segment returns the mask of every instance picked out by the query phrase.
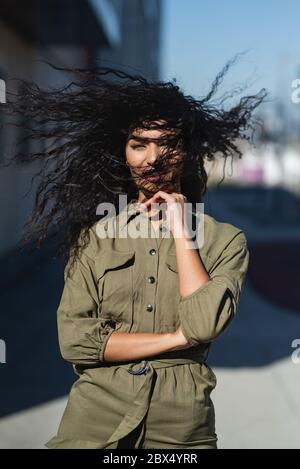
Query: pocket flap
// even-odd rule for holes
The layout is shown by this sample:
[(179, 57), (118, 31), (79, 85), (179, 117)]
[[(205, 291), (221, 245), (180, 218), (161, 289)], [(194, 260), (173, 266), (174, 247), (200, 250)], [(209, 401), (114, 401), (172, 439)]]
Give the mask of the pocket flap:
[(171, 253), (171, 252), (167, 254), (166, 263), (169, 268), (173, 271), (177, 273), (178, 273), (177, 261), (176, 254), (177, 253)]
[(98, 280), (103, 276), (106, 271), (116, 269), (120, 267), (124, 266), (128, 263), (131, 264), (135, 257), (135, 250), (123, 251), (110, 250), (101, 252), (96, 256), (95, 261), (95, 268), (97, 279)]
[[(166, 263), (170, 270), (174, 271), (174, 272), (178, 273), (177, 258), (176, 253), (171, 251), (167, 254)], [(203, 254), (201, 254), (201, 260), (206, 270), (209, 272), (211, 263), (210, 259), (205, 255)]]

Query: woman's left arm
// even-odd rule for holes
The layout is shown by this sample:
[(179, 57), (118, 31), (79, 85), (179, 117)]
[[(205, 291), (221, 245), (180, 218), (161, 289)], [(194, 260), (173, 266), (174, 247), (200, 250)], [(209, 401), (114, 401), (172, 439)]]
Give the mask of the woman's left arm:
[(183, 237), (174, 238), (175, 241), (176, 257), (178, 269), (179, 287), (179, 291), (181, 298), (182, 298), (191, 294), (200, 287), (206, 284), (210, 279), (210, 277), (204, 266), (193, 241), (189, 239), (189, 234), (183, 234)]
[[(222, 252), (210, 270), (209, 279), (196, 288), (189, 294), (180, 295), (179, 312), (182, 333), (190, 343), (194, 345), (205, 342), (211, 342), (221, 334), (236, 314), (242, 287), (247, 272), (249, 261), (249, 254), (246, 237), (243, 231), (239, 231), (233, 238)], [(190, 255), (185, 254), (186, 259), (183, 258), (178, 264), (179, 275), (187, 268)], [(201, 283), (201, 275), (197, 275), (193, 281), (191, 280), (185, 289), (190, 288), (192, 284)], [(180, 271), (180, 265), (185, 262), (185, 267)], [(191, 268), (195, 262), (193, 259), (190, 263)], [(193, 269), (197, 274), (197, 268)]]

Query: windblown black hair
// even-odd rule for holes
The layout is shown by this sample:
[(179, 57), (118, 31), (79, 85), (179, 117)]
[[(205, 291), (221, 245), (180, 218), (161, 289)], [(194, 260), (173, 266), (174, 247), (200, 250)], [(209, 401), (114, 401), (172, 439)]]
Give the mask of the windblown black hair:
[[(95, 211), (100, 202), (112, 202), (118, 208), (118, 194), (128, 194), (128, 201), (138, 196), (138, 188), (129, 168), (125, 163), (125, 146), (131, 131), (137, 128), (162, 130), (161, 145), (165, 150), (155, 164), (153, 170), (156, 174), (162, 174), (174, 161), (173, 156), (179, 152), (185, 156), (180, 180), (182, 192), (192, 204), (200, 202), (207, 189), (207, 174), (204, 167), (205, 159), (213, 160), (218, 153), (224, 157), (224, 167), (228, 156), (242, 155), (237, 143), (238, 138), (252, 139), (257, 122), (254, 112), (268, 94), (263, 87), (258, 94), (242, 97), (236, 105), (228, 109), (211, 101), (228, 69), (236, 60), (236, 56), (230, 60), (216, 77), (208, 94), (199, 100), (185, 94), (174, 82), (151, 81), (140, 75), (131, 75), (116, 68), (98, 67), (91, 69), (69, 69), (49, 65), (77, 77), (68, 86), (46, 90), (31, 82), (19, 79), (23, 91), (8, 94), (9, 98), (2, 108), (10, 116), (22, 116), (23, 124), (17, 123), (13, 124), (24, 128), (26, 134), (23, 140), (30, 141), (31, 146), (26, 153), (17, 152), (5, 164), (38, 161), (40, 170), (32, 177), (31, 184), (36, 177), (41, 179), (37, 189), (34, 208), (26, 225), (22, 240), (25, 244), (33, 238), (39, 247), (46, 236), (59, 238), (58, 254), (68, 254), (70, 249), (75, 259), (89, 240), (88, 230), (99, 218)], [(44, 145), (41, 151), (37, 146), (41, 141)], [(78, 239), (83, 232), (83, 243)], [(139, 178), (140, 189), (143, 183)]]

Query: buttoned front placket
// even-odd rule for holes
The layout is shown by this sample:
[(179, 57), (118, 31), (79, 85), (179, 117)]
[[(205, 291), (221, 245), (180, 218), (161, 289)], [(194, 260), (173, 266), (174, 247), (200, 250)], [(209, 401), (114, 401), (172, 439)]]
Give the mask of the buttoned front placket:
[[(145, 256), (145, 270), (144, 274), (145, 278), (144, 295), (144, 304), (142, 314), (142, 320), (143, 330), (151, 332), (155, 330), (156, 301), (157, 289), (157, 281), (159, 261), (159, 249), (156, 238), (152, 236), (154, 235), (150, 220), (149, 222), (148, 229), (148, 236), (141, 239), (144, 248)], [(146, 217), (145, 213), (140, 216)]]
[[(159, 274), (160, 263), (163, 256), (163, 244), (164, 237), (167, 231), (165, 221), (163, 221), (161, 226), (156, 233), (149, 219), (148, 230), (149, 237), (142, 238), (145, 251), (145, 283), (146, 281), (145, 290), (145, 312), (143, 324), (145, 330), (154, 332), (156, 328), (157, 313), (156, 309), (157, 305), (157, 281)], [(141, 214), (141, 217), (146, 217), (146, 214)]]
[(136, 288), (139, 292), (134, 299), (134, 315), (140, 331), (147, 332), (154, 332), (158, 329), (160, 322), (158, 315), (160, 311), (156, 312), (158, 289), (158, 278), (162, 276), (159, 270), (164, 264), (164, 257), (168, 249), (168, 244), (172, 242), (170, 233), (168, 229), (166, 220), (163, 221), (159, 229), (155, 231), (151, 222), (148, 217), (140, 208), (139, 203), (132, 201), (128, 207), (128, 219), (126, 224), (128, 229), (127, 234), (130, 238), (130, 225), (133, 223), (139, 231), (141, 224), (146, 228), (146, 232), (143, 232), (141, 236), (135, 239), (127, 239), (131, 249), (134, 249), (136, 254), (134, 271), (135, 275), (134, 282)]

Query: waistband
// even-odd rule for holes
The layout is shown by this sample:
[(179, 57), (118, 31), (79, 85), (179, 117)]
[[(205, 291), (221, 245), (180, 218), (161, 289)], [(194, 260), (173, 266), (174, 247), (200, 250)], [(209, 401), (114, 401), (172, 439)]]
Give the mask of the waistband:
[[(167, 352), (148, 357), (145, 359), (141, 359), (126, 361), (104, 361), (97, 364), (90, 364), (86, 365), (80, 364), (73, 364), (74, 373), (79, 376), (83, 373), (85, 369), (108, 367), (113, 367), (115, 366), (132, 369), (136, 365), (140, 365), (140, 369), (144, 367), (146, 362), (151, 362), (155, 368), (159, 368), (181, 364), (190, 363), (201, 363), (207, 360), (210, 344), (200, 345), (195, 346), (185, 349)], [(139, 367), (135, 369), (138, 371)], [(132, 374), (139, 374), (138, 372)]]

